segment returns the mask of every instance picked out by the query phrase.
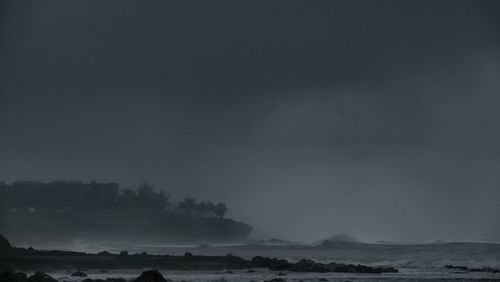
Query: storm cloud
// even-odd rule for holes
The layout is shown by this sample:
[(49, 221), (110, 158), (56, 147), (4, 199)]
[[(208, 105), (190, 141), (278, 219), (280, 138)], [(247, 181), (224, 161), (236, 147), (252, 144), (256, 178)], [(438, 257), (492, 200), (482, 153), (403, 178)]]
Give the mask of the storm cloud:
[(466, 240), (499, 239), (500, 157), (500, 5), (493, 1), (163, 1), (142, 2), (3, 1), (0, 16), (0, 181), (74, 179), (121, 182), (127, 188), (146, 180), (178, 199), (187, 196), (226, 202), (232, 217), (254, 225), (254, 238), (281, 237), (287, 239), (313, 241), (338, 233), (348, 233), (363, 240), (423, 241), (433, 239)]

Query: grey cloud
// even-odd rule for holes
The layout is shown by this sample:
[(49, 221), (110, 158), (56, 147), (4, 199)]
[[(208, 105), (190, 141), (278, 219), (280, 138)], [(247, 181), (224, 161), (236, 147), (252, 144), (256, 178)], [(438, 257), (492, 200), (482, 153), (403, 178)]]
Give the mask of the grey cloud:
[(226, 202), (232, 215), (255, 226), (255, 236), (275, 236), (308, 241), (345, 231), (366, 240), (480, 239), (495, 230), (500, 212), (496, 206), (500, 153), (498, 148), (500, 51), (498, 5), (496, 1), (329, 1), (243, 2), (235, 1), (130, 2), (4, 1), (0, 6), (0, 181), (70, 179), (117, 181), (128, 187), (147, 180), (177, 197), (191, 196)]

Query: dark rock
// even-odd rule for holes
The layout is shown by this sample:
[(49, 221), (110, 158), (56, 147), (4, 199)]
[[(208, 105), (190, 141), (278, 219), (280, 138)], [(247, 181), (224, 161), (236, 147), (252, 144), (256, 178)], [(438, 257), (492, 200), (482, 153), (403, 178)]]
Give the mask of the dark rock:
[(294, 265), (293, 270), (293, 271), (306, 272), (315, 272), (317, 265), (313, 260), (307, 259), (302, 259)]
[(152, 270), (148, 271), (145, 271), (138, 277), (133, 281), (135, 282), (166, 282), (166, 279), (156, 270)]
[(4, 271), (0, 272), (0, 282), (12, 282), (16, 281), (14, 279), (13, 273), (9, 271)]
[(184, 256), (190, 257), (194, 255), (190, 252), (185, 252)]
[(246, 271), (249, 273), (253, 273), (258, 272), (256, 270), (250, 269)]
[(290, 268), (290, 265), (287, 260), (281, 259), (271, 258), (259, 256), (255, 256), (257, 257), (252, 258), (251, 263), (256, 267), (266, 267), (270, 269), (270, 270), (281, 271), (286, 270)]
[(128, 256), (128, 254), (129, 256), (128, 251), (124, 250), (125, 251), (122, 251), (118, 254), (121, 256)]
[(110, 252), (106, 251), (102, 251), (98, 253), (98, 255), (107, 256), (112, 255)]
[(446, 268), (451, 269), (465, 271), (469, 270), (468, 269), (468, 267), (464, 266), (447, 265), (446, 265), (445, 266)]
[(82, 281), (80, 282), (106, 282), (105, 280), (101, 279), (92, 279), (89, 278), (85, 279)]
[(58, 282), (58, 281), (45, 273), (40, 271), (37, 271), (37, 272), (29, 277), (28, 277), (27, 281), (30, 282)]
[(445, 265), (445, 267), (449, 269), (461, 271), (480, 272), (484, 272), (499, 273), (500, 271), (500, 269), (490, 268), (491, 267), (477, 268), (469, 268), (465, 266), (463, 266), (457, 265), (459, 266), (453, 265)]
[(321, 278), (320, 277), (319, 281), (325, 282), (329, 280), (325, 278)]
[(283, 278), (274, 278), (269, 281), (273, 282), (282, 282), (287, 281)]
[(283, 272), (279, 272), (278, 275), (279, 276), (287, 276), (287, 274)]
[(87, 274), (86, 273), (81, 271), (78, 271), (73, 273), (70, 275), (73, 277), (87, 277)]
[(3, 271), (5, 272), (0, 272), (0, 282), (26, 282), (27, 280), (27, 275), (21, 272)]
[(3, 256), (7, 256), (11, 254), (13, 250), (13, 249), (9, 242), (5, 237), (0, 234), (0, 257)]
[(469, 270), (472, 272), (484, 272), (499, 273), (500, 271), (500, 269), (493, 268), (487, 267), (483, 267), (485, 268), (470, 268)]
[(25, 273), (19, 272), (14, 272), (13, 275), (15, 281), (26, 281), (27, 279), (27, 275)]
[(106, 281), (109, 282), (125, 282), (127, 281), (123, 278), (106, 278)]
[(0, 261), (0, 272), (14, 272), (14, 271), (19, 268), (15, 265), (10, 263)]
[(279, 259), (256, 256), (251, 261), (252, 267), (266, 267), (272, 270), (284, 271), (285, 270), (299, 272), (313, 272), (322, 273), (333, 272), (356, 273), (389, 273), (398, 272), (398, 269), (387, 267), (373, 267), (362, 265), (329, 263), (330, 264), (317, 263), (312, 260), (303, 259), (296, 263), (290, 263), (283, 259)]

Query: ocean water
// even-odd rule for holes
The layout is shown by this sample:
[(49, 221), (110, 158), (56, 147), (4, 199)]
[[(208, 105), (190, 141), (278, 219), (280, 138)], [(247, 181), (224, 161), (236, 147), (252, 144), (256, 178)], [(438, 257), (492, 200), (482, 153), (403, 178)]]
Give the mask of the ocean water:
[[(92, 252), (103, 250), (118, 252), (125, 249), (130, 253), (138, 253), (182, 255), (187, 252), (199, 255), (225, 255), (229, 253), (248, 259), (258, 255), (286, 259), (292, 262), (305, 258), (312, 259), (319, 262), (331, 262), (391, 266), (398, 269), (400, 273), (374, 274), (328, 273), (308, 273), (286, 272), (287, 276), (280, 276), (287, 281), (318, 281), (322, 278), (332, 281), (481, 281), (500, 281), (500, 273), (459, 271), (446, 268), (448, 264), (479, 268), (487, 267), (500, 269), (500, 244), (492, 243), (454, 243), (432, 244), (402, 245), (349, 243), (338, 242), (323, 246), (287, 245), (220, 245), (210, 246), (128, 245), (115, 245), (111, 244), (97, 245), (87, 245), (79, 249)], [(279, 277), (277, 272), (258, 268), (257, 272), (251, 273), (246, 270), (232, 270), (234, 274), (229, 274), (224, 271), (173, 271), (159, 269), (166, 278), (175, 281), (264, 281)], [(88, 270), (90, 278), (122, 277), (128, 279), (135, 278), (140, 274), (140, 270), (130, 270), (110, 271), (104, 274), (99, 270)], [(83, 279), (71, 277), (66, 272), (57, 272), (52, 275), (62, 281), (80, 281)]]

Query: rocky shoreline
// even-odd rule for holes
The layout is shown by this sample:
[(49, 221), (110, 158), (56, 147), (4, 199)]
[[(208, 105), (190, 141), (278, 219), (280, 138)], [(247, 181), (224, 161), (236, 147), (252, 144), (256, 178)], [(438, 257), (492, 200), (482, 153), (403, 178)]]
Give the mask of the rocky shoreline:
[(10, 255), (1, 259), (3, 270), (11, 270), (21, 269), (25, 270), (56, 269), (145, 269), (149, 268), (171, 270), (219, 270), (265, 268), (278, 271), (313, 272), (380, 273), (391, 273), (398, 272), (396, 268), (386, 267), (375, 267), (363, 265), (341, 264), (332, 262), (327, 264), (315, 262), (313, 260), (303, 259), (295, 264), (283, 259), (270, 258), (258, 256), (248, 260), (229, 254), (225, 256), (204, 256), (187, 253), (183, 256), (138, 254), (129, 254), (124, 251), (119, 254), (113, 254), (106, 252), (94, 254), (64, 251), (49, 251), (30, 249), (17, 249)]
[[(296, 263), (290, 262), (284, 259), (280, 259), (257, 256), (249, 260), (229, 254), (222, 256), (212, 256), (194, 255), (188, 252), (181, 256), (165, 255), (152, 255), (145, 253), (129, 254), (125, 250), (118, 254), (113, 254), (105, 251), (95, 254), (79, 252), (63, 251), (38, 250), (31, 248), (17, 248), (10, 246), (7, 240), (0, 235), (0, 282), (54, 282), (57, 281), (39, 270), (98, 269), (151, 269), (174, 270), (200, 270), (229, 271), (239, 269), (247, 269), (251, 272), (253, 268), (265, 268), (275, 271), (308, 272), (326, 273), (331, 272), (360, 273), (396, 273), (397, 269), (390, 267), (374, 267), (365, 265), (341, 264), (332, 262), (328, 263), (319, 263), (312, 260), (303, 259)], [(87, 282), (91, 282), (83, 271), (73, 273), (73, 277), (80, 277)], [(140, 282), (149, 281), (162, 281), (156, 273), (157, 280), (142, 280), (138, 278), (134, 281)], [(22, 272), (38, 271), (30, 277)], [(123, 282), (123, 278), (112, 278), (116, 280), (106, 282)], [(154, 275), (149, 272), (144, 272), (143, 275)]]
[(445, 265), (445, 268), (456, 271), (465, 272), (485, 272), (496, 273), (500, 273), (500, 269), (496, 268), (487, 267), (477, 268), (470, 268), (466, 266), (454, 265)]

